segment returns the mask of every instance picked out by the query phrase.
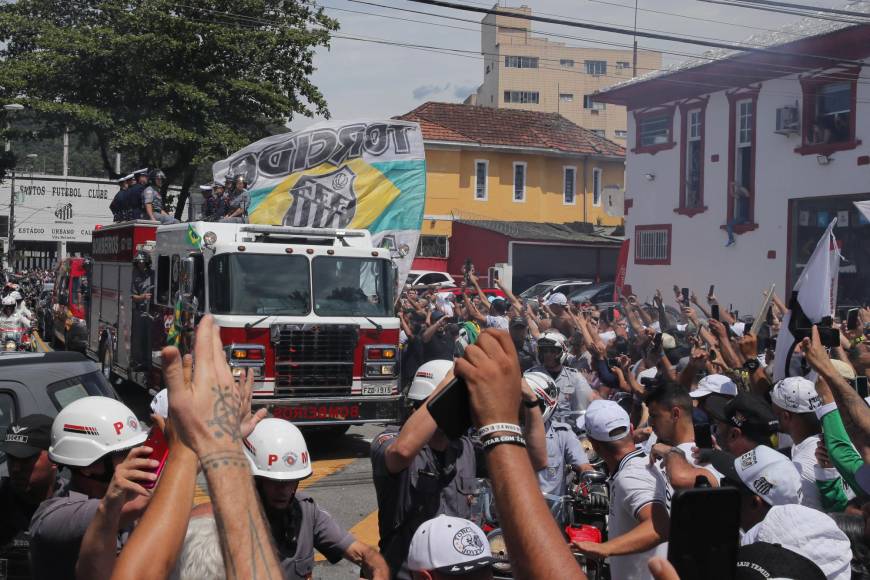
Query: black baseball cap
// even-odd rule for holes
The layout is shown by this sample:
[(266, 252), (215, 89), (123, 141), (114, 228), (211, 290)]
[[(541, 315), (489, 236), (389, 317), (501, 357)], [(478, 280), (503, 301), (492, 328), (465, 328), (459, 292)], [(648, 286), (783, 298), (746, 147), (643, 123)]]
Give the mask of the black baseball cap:
[(743, 546), (738, 550), (736, 568), (735, 580), (767, 580), (773, 578), (780, 578), (794, 580), (822, 580), (827, 577), (820, 568), (811, 560), (791, 550), (785, 548), (780, 545), (764, 542), (757, 542)]
[(709, 403), (704, 407), (712, 417), (729, 425), (746, 430), (771, 434), (777, 431), (779, 424), (777, 419), (772, 410), (771, 406), (761, 397), (752, 393), (742, 392), (723, 405), (718, 401)]
[(516, 316), (512, 318), (511, 317), (509, 325), (511, 327), (527, 327), (528, 325), (527, 321), (522, 316)]
[(11, 456), (23, 459), (31, 457), (44, 450), (48, 451), (51, 441), (51, 431), (53, 419), (43, 414), (33, 414), (23, 417), (9, 426), (0, 445), (0, 449)]

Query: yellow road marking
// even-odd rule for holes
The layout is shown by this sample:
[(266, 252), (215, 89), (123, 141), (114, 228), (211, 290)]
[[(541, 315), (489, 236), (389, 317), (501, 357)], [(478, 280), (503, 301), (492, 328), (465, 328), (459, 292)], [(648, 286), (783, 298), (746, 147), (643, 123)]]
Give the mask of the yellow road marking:
[[(307, 479), (301, 482), (299, 489), (304, 489), (313, 485), (318, 481), (343, 469), (353, 462), (356, 458), (346, 458), (342, 459), (322, 460), (313, 462), (313, 474)], [(208, 493), (207, 486), (197, 483), (195, 488), (194, 501), (194, 505), (199, 505), (210, 501), (210, 497)]]
[(313, 463), (313, 474), (308, 478), (304, 480), (300, 483), (299, 489), (304, 489), (313, 485), (318, 481), (343, 469), (352, 463), (357, 458), (340, 458), (342, 459), (316, 460)]
[[(376, 510), (369, 514), (350, 529), (349, 531), (357, 540), (369, 545), (376, 549), (379, 541), (378, 520), (378, 511)], [(326, 561), (326, 559), (320, 552), (316, 552), (315, 557), (315, 562)]]

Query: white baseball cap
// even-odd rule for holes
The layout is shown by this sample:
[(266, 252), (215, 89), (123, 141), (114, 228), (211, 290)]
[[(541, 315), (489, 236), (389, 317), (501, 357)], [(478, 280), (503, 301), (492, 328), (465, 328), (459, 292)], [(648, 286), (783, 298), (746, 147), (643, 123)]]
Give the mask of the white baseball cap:
[(738, 393), (737, 385), (728, 377), (720, 374), (713, 374), (703, 377), (698, 384), (698, 388), (690, 393), (691, 398), (701, 398), (711, 394), (715, 394), (724, 395), (730, 397), (736, 397)]
[(463, 575), (491, 565), (494, 560), (485, 534), (479, 527), (469, 520), (442, 514), (421, 524), (412, 538), (408, 554), (407, 564), (410, 571), (436, 571), (448, 575)]
[(557, 292), (550, 295), (545, 302), (545, 305), (549, 306), (551, 305), (566, 306), (568, 302), (567, 297), (562, 292)]
[(726, 453), (714, 453), (711, 458), (711, 465), (734, 482), (741, 482), (753, 493), (760, 496), (769, 504), (773, 506), (801, 503), (802, 495), (801, 478), (794, 464), (782, 454), (767, 446), (760, 445), (754, 449), (736, 458)]
[(801, 555), (815, 563), (829, 580), (848, 580), (851, 576), (852, 549), (849, 539), (839, 528), (832, 518), (823, 512), (802, 505), (793, 504), (772, 507), (763, 520), (753, 530), (753, 541), (780, 545)]
[(631, 425), (629, 415), (619, 404), (614, 401), (597, 399), (593, 401), (586, 410), (585, 421), (587, 436), (592, 439), (603, 442), (617, 441), (631, 434)]
[(776, 383), (771, 391), (771, 397), (772, 403), (786, 411), (793, 413), (811, 413), (822, 405), (821, 400), (815, 388), (814, 383), (802, 377), (796, 376), (785, 378)]

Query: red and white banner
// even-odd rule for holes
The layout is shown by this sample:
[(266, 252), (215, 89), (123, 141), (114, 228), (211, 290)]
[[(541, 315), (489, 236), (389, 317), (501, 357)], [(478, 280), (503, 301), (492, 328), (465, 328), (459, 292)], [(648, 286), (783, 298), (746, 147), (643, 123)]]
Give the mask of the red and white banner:
[(630, 239), (626, 238), (622, 242), (618, 259), (615, 279), (613, 301), (618, 301), (625, 285), (629, 252)]
[[(829, 225), (819, 241), (794, 287), (794, 291), (798, 291), (797, 300), (808, 319), (815, 324), (827, 316), (833, 316), (836, 306), (839, 266), (841, 254), (833, 230), (838, 220), (834, 219)], [(774, 363), (774, 380), (777, 381), (790, 375), (784, 365), (790, 351), (794, 346), (794, 338), (788, 329), (791, 314), (789, 311), (783, 318), (778, 337)]]

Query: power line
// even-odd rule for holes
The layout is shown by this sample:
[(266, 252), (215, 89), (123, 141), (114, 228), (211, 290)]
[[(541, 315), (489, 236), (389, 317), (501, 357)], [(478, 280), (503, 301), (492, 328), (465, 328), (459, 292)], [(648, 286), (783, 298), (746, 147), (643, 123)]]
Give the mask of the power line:
[(441, 7), (527, 20), (556, 24), (624, 35), (636, 35), (648, 38), (723, 49), (741, 52), (751, 52), (792, 57), (801, 56), (835, 64), (849, 64), (862, 67), (866, 64), (861, 61), (845, 60), (817, 55), (812, 55), (790, 52), (784, 52), (769, 48), (749, 47), (722, 42), (692, 39), (678, 36), (641, 31), (634, 32), (623, 28), (571, 21), (563, 19), (508, 12), (496, 9), (488, 9), (454, 3), (444, 0), (407, 0), (412, 2)]
[(761, 6), (745, 3), (744, 0), (699, 0), (702, 2), (740, 8), (744, 8), (762, 11), (789, 15), (841, 23), (852, 24), (861, 24), (865, 21), (858, 21), (839, 16), (831, 15), (825, 15), (806, 10), (798, 10), (782, 8)]
[[(347, 0), (355, 3), (424, 15), (462, 22), (466, 22), (486, 26), (495, 26), (495, 25), (457, 17), (375, 3), (364, 0)], [(629, 49), (633, 49), (633, 45), (629, 44), (610, 41), (601, 41), (596, 39), (536, 31), (535, 34), (539, 34), (574, 40), (601, 44)], [(802, 67), (784, 64), (755, 63), (755, 67), (763, 67), (773, 73), (785, 75), (806, 71), (806, 67)], [(657, 50), (651, 47), (641, 46), (643, 50), (695, 59), (714, 61), (719, 59), (714, 56), (700, 55), (670, 50)], [(476, 29), (470, 29), (462, 27), (454, 27), (431, 22), (408, 19), (407, 20), (435, 26), (445, 26), (451, 28), (480, 32)], [(355, 12), (386, 18), (400, 18), (384, 14), (363, 12)], [(696, 74), (707, 76), (725, 76), (719, 74), (696, 70)], [(655, 69), (644, 67), (637, 67), (642, 70), (667, 72), (667, 69)], [(737, 74), (728, 74), (729, 79), (743, 75)], [(623, 81), (628, 79), (621, 77), (612, 77)], [(555, 61), (559, 59), (549, 59)]]
[(799, 4), (773, 0), (739, 0), (744, 4), (756, 4), (764, 6), (773, 6), (783, 8), (807, 11), (811, 16), (813, 12), (818, 12), (843, 16), (856, 17), (863, 20), (870, 18), (870, 14), (859, 12), (846, 10)]

